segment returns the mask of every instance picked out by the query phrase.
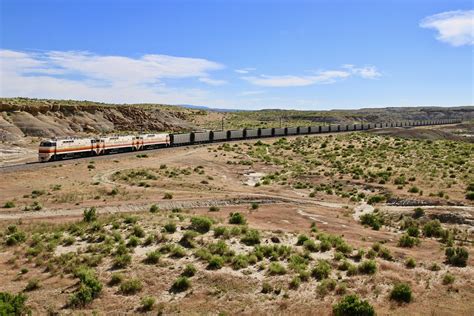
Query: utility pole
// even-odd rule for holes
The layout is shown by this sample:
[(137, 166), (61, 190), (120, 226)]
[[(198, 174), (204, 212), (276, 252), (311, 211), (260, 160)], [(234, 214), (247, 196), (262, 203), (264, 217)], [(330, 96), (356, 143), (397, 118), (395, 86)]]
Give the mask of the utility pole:
[(224, 117), (222, 117), (221, 126), (223, 132), (224, 130)]
[(282, 128), (282, 117), (279, 118), (280, 122), (280, 128)]

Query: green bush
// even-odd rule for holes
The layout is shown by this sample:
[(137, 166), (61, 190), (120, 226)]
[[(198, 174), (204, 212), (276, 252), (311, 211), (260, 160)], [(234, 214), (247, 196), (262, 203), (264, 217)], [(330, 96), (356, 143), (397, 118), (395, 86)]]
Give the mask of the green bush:
[(153, 308), (155, 304), (156, 300), (155, 298), (150, 296), (146, 296), (141, 299), (141, 310), (145, 312), (147, 311), (151, 311)]
[(317, 287), (317, 291), (320, 296), (324, 296), (329, 293), (328, 292), (332, 291), (336, 288), (337, 282), (333, 279), (327, 279), (329, 278), (322, 280), (320, 284)]
[(198, 216), (196, 216), (191, 218), (191, 229), (196, 231), (200, 233), (207, 233), (210, 229), (212, 225), (212, 220), (206, 217)]
[(416, 263), (415, 259), (411, 258), (408, 258), (405, 262), (405, 266), (410, 269), (416, 267)]
[(375, 274), (377, 270), (377, 266), (375, 261), (373, 260), (366, 260), (364, 261), (358, 265), (358, 269), (359, 273), (364, 274)]
[(418, 193), (420, 192), (419, 188), (418, 188), (415, 186), (411, 187), (408, 191), (410, 193)]
[(379, 230), (382, 224), (383, 224), (383, 220), (378, 213), (366, 213), (368, 214), (363, 214), (360, 218), (361, 224), (370, 226), (374, 230)]
[(414, 237), (418, 237), (420, 233), (419, 229), (417, 229), (419, 228), (415, 226), (411, 226), (409, 227), (408, 227), (407, 231), (406, 231), (408, 235), (409, 236)]
[(255, 202), (251, 203), (251, 209), (253, 210), (257, 210), (259, 208), (259, 204)]
[(409, 236), (408, 234), (403, 234), (400, 238), (398, 244), (401, 247), (411, 248), (412, 247), (419, 244), (419, 242), (420, 242), (418, 238)]
[(170, 292), (176, 293), (185, 291), (190, 288), (191, 284), (190, 280), (185, 276), (179, 276), (173, 284), (170, 290)]
[(217, 212), (221, 209), (219, 207), (215, 206), (211, 206), (209, 209), (210, 212)]
[(161, 256), (161, 254), (158, 250), (154, 250), (147, 253), (144, 262), (148, 264), (156, 264), (158, 263)]
[(159, 207), (155, 204), (151, 205), (151, 206), (149, 210), (151, 213), (157, 213), (159, 211)]
[(263, 282), (262, 287), (261, 293), (262, 291), (262, 293), (267, 294), (273, 292), (273, 288), (269, 283), (265, 282)]
[(94, 271), (88, 268), (82, 267), (75, 271), (74, 275), (79, 278), (80, 284), (78, 290), (72, 294), (69, 298), (69, 305), (72, 307), (79, 307), (84, 306), (89, 303), (99, 295), (102, 289), (102, 285), (95, 275)]
[(170, 222), (164, 225), (164, 227), (165, 231), (169, 233), (173, 233), (177, 231), (176, 230), (177, 228), (175, 223), (171, 222)]
[(15, 207), (15, 203), (12, 201), (8, 201), (4, 204), (3, 208), (13, 208)]
[(29, 280), (26, 286), (25, 287), (24, 291), (32, 291), (40, 288), (39, 280), (36, 278), (32, 278), (34, 279)]
[(370, 305), (368, 301), (362, 300), (356, 295), (346, 295), (343, 299), (333, 306), (333, 314), (336, 316), (374, 316), (375, 314), (374, 308)]
[(442, 281), (443, 285), (448, 285), (454, 283), (455, 279), (454, 275), (453, 275), (448, 272), (449, 273), (446, 273), (443, 277)]
[(309, 251), (312, 252), (318, 251), (319, 249), (319, 248), (313, 240), (309, 239), (303, 243), (304, 248)]
[(474, 200), (474, 191), (468, 191), (466, 194), (466, 199), (470, 200)]
[(90, 207), (92, 208), (86, 209), (88, 208), (84, 209), (83, 214), (83, 221), (86, 222), (92, 222), (97, 220), (97, 215), (96, 208), (94, 207)]
[(195, 275), (197, 271), (196, 267), (192, 264), (187, 264), (181, 275), (187, 277), (191, 277)]
[(172, 199), (173, 197), (174, 196), (170, 193), (165, 193), (163, 197), (163, 199)]
[(425, 211), (422, 208), (418, 207), (419, 208), (415, 208), (413, 212), (413, 218), (417, 219), (423, 217), (425, 215)]
[(207, 269), (212, 270), (217, 270), (222, 268), (224, 264), (224, 260), (221, 256), (217, 255), (214, 255), (209, 258), (208, 263)]
[(246, 255), (240, 254), (232, 258), (232, 266), (234, 270), (239, 270), (247, 267), (249, 263), (248, 261), (248, 257)]
[(390, 294), (390, 299), (400, 302), (404, 302), (409, 303), (412, 299), (412, 293), (411, 289), (409, 285), (405, 283), (397, 283), (399, 284), (395, 284)]
[(284, 266), (277, 262), (271, 262), (268, 268), (268, 273), (271, 275), (282, 275), (286, 274), (286, 270)]
[(15, 295), (7, 292), (0, 292), (0, 315), (4, 316), (15, 315), (26, 315), (30, 313), (28, 308), (25, 305), (27, 300), (27, 296), (21, 293)]
[(467, 249), (463, 247), (458, 247), (456, 248), (452, 247), (448, 247), (450, 248), (446, 248), (445, 252), (446, 258), (447, 263), (451, 264), (451, 265), (460, 267), (464, 267), (466, 266), (469, 255)]
[(302, 234), (298, 236), (296, 245), (300, 245), (299, 246), (303, 245), (305, 241), (309, 240), (309, 237), (303, 234)]
[(132, 235), (137, 237), (139, 238), (143, 238), (145, 236), (145, 232), (143, 228), (140, 225), (136, 224), (133, 228)]
[(119, 284), (124, 281), (124, 276), (120, 273), (113, 273), (111, 276), (110, 280), (108, 284), (111, 286), (114, 286)]
[(236, 212), (237, 213), (232, 213), (230, 214), (229, 223), (232, 224), (240, 225), (244, 225), (246, 224), (246, 220), (244, 216), (240, 213)]
[(132, 259), (131, 255), (127, 253), (124, 254), (116, 255), (113, 260), (113, 268), (116, 269), (121, 269), (126, 267), (131, 263)]
[(131, 279), (129, 280), (123, 281), (120, 285), (119, 290), (122, 294), (129, 295), (134, 294), (142, 290), (143, 286), (140, 280), (138, 279)]
[(432, 220), (426, 223), (423, 227), (423, 232), (424, 236), (429, 237), (439, 237), (442, 235), (443, 231), (440, 221), (436, 219), (437, 220)]
[(318, 260), (317, 264), (314, 266), (311, 272), (312, 277), (316, 278), (317, 280), (321, 280), (327, 278), (329, 275), (331, 271), (331, 267), (327, 261), (323, 260)]
[(367, 203), (372, 205), (373, 204), (379, 203), (384, 201), (385, 200), (385, 196), (381, 195), (374, 195), (369, 197)]
[(260, 235), (258, 231), (254, 229), (249, 229), (241, 239), (241, 242), (248, 246), (250, 246), (255, 245), (260, 243)]

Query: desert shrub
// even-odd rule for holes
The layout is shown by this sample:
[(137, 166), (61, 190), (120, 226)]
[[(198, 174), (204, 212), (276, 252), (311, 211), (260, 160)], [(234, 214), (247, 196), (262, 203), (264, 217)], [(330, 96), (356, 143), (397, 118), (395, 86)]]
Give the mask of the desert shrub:
[(151, 206), (149, 210), (151, 213), (157, 213), (159, 211), (159, 207), (155, 204), (151, 205)]
[(89, 303), (99, 295), (102, 289), (102, 285), (95, 275), (94, 271), (88, 268), (80, 268), (75, 271), (74, 275), (79, 278), (80, 282), (79, 288), (69, 297), (69, 305), (72, 307), (79, 307), (84, 306)]
[(232, 213), (230, 214), (229, 223), (232, 224), (240, 225), (244, 225), (246, 224), (246, 220), (244, 216), (240, 213), (236, 212), (237, 213)]
[(441, 267), (436, 263), (434, 263), (428, 268), (432, 271), (440, 271), (441, 269)]
[(154, 264), (158, 263), (161, 256), (161, 254), (158, 250), (154, 250), (147, 253), (144, 262), (148, 264)]
[(170, 193), (165, 193), (163, 197), (163, 199), (172, 199), (173, 197), (174, 196)]
[(181, 276), (176, 279), (171, 288), (170, 291), (176, 293), (185, 291), (190, 288), (191, 284), (190, 280), (185, 276)]
[(205, 233), (209, 231), (212, 225), (212, 220), (206, 217), (200, 216), (196, 216), (191, 218), (191, 229), (196, 231), (200, 233)]
[(419, 193), (420, 191), (418, 187), (414, 186), (412, 187), (407, 191), (410, 193)]
[(381, 247), (378, 253), (378, 256), (384, 259), (389, 261), (393, 260), (393, 257), (389, 249), (385, 247)]
[(346, 295), (343, 299), (333, 306), (333, 312), (335, 316), (374, 316), (375, 314), (374, 308), (370, 305), (368, 301), (362, 300), (356, 295)]
[(442, 283), (444, 285), (448, 285), (454, 283), (455, 279), (454, 275), (453, 275), (448, 272), (443, 276)]
[(418, 237), (420, 233), (420, 229), (419, 231), (418, 227), (414, 226), (409, 226), (411, 227), (408, 227), (407, 231), (406, 231), (408, 235), (408, 236), (413, 237)]
[(383, 220), (382, 219), (378, 213), (366, 213), (368, 214), (363, 214), (360, 218), (361, 224), (370, 226), (371, 228), (375, 230), (379, 230), (382, 224), (383, 224)]
[(267, 294), (273, 292), (273, 287), (271, 286), (272, 285), (266, 282), (263, 282), (262, 287), (262, 288), (261, 292), (265, 294)]
[(268, 268), (268, 271), (269, 275), (282, 275), (286, 274), (286, 270), (284, 266), (277, 262), (271, 262)]
[(192, 231), (185, 231), (185, 232), (179, 242), (180, 245), (187, 248), (193, 248), (195, 247), (195, 243), (194, 238), (198, 236), (199, 234), (198, 232)]
[(145, 232), (143, 228), (139, 225), (137, 224), (133, 226), (133, 228), (132, 235), (135, 236), (139, 238), (143, 238), (145, 236)]
[(113, 262), (113, 268), (116, 269), (122, 269), (126, 267), (131, 263), (132, 259), (131, 255), (127, 253), (119, 255), (118, 255), (114, 257)]
[(150, 296), (146, 296), (141, 299), (141, 310), (146, 312), (147, 311), (151, 311), (153, 308), (155, 304), (156, 300), (155, 298)]
[(181, 246), (177, 245), (173, 245), (170, 249), (170, 256), (176, 258), (181, 258), (185, 256), (186, 256), (186, 249)]
[(108, 283), (110, 286), (114, 286), (119, 284), (124, 281), (124, 276), (120, 273), (112, 273), (111, 277)]
[(317, 287), (317, 291), (320, 296), (325, 296), (328, 292), (332, 291), (336, 288), (337, 282), (333, 279), (325, 279), (321, 281), (321, 282)]
[(364, 274), (375, 274), (377, 270), (377, 266), (375, 261), (373, 260), (365, 260), (358, 265), (358, 269), (359, 273)]
[(92, 208), (86, 209), (88, 208), (84, 209), (83, 214), (83, 221), (86, 222), (92, 222), (97, 220), (97, 215), (96, 208), (94, 207), (90, 207)]
[(429, 237), (440, 237), (443, 231), (441, 224), (439, 220), (432, 220), (428, 222), (423, 226), (423, 232), (424, 236)]
[(125, 215), (124, 222), (126, 224), (134, 224), (138, 221), (138, 217), (137, 216), (127, 215), (126, 217)]
[(133, 248), (137, 247), (140, 243), (140, 239), (138, 237), (131, 235), (127, 243), (127, 247)]
[(419, 244), (419, 242), (420, 242), (418, 238), (409, 236), (408, 234), (403, 234), (400, 238), (398, 244), (401, 247), (411, 248), (412, 247)]
[(210, 212), (217, 212), (221, 209), (219, 207), (215, 206), (211, 206), (209, 209)]
[(208, 261), (208, 264), (207, 269), (212, 270), (216, 270), (221, 269), (224, 264), (224, 260), (221, 256), (217, 255), (212, 255)]
[(217, 226), (219, 227), (214, 227), (214, 237), (219, 237), (224, 236), (222, 237), (228, 238), (230, 233), (229, 231), (226, 227), (222, 226)]
[(185, 268), (181, 274), (183, 276), (187, 277), (191, 277), (195, 275), (197, 271), (196, 267), (192, 264), (187, 264)]
[(474, 191), (468, 191), (465, 196), (466, 199), (470, 200), (474, 200)]
[(367, 203), (372, 205), (373, 204), (379, 203), (384, 201), (385, 199), (386, 198), (382, 195), (373, 195), (368, 198)]
[(419, 208), (415, 208), (413, 212), (413, 218), (417, 219), (423, 217), (425, 215), (425, 211), (422, 208), (418, 207)]
[(320, 280), (324, 279), (328, 277), (331, 271), (331, 267), (327, 261), (323, 260), (318, 260), (318, 261), (311, 271), (311, 275), (318, 280)]
[(309, 251), (314, 252), (319, 250), (319, 248), (313, 240), (309, 239), (303, 243), (304, 248)]
[(176, 224), (172, 222), (170, 222), (164, 225), (164, 227), (165, 231), (169, 233), (173, 233), (176, 232)]
[(305, 241), (309, 240), (309, 237), (303, 234), (302, 234), (297, 237), (297, 241), (296, 245), (303, 245)]
[(32, 291), (40, 288), (40, 284), (38, 279), (36, 278), (32, 278), (34, 279), (29, 280), (26, 286), (25, 287), (24, 291)]
[(410, 269), (416, 267), (416, 263), (415, 259), (411, 258), (408, 258), (405, 262), (405, 266)]
[(253, 210), (257, 210), (259, 208), (259, 204), (255, 202), (251, 203), (251, 209)]
[(14, 225), (10, 225), (7, 229), (7, 231), (5, 237), (5, 242), (7, 246), (13, 246), (22, 243), (26, 240), (26, 234), (23, 232), (17, 229), (18, 228)]
[(21, 293), (17, 294), (13, 294), (6, 292), (0, 292), (0, 315), (4, 316), (15, 315), (26, 315), (30, 313), (29, 308), (25, 304), (27, 300), (27, 296)]
[(405, 283), (397, 283), (399, 284), (395, 284), (390, 294), (390, 299), (400, 302), (404, 302), (409, 303), (412, 299), (412, 293), (411, 289), (409, 285)]
[(119, 289), (119, 290), (122, 294), (129, 295), (134, 294), (142, 290), (143, 286), (140, 280), (138, 279), (129, 279), (131, 280), (126, 280), (121, 283)]
[(466, 266), (469, 255), (467, 249), (463, 247), (458, 247), (456, 248), (452, 247), (448, 247), (450, 248), (446, 248), (445, 252), (446, 258), (447, 263), (451, 264), (451, 265), (460, 267), (464, 267)]
[(289, 287), (292, 289), (296, 289), (300, 286), (301, 282), (301, 278), (298, 276), (294, 276), (291, 281), (290, 280)]
[(247, 267), (249, 263), (248, 261), (248, 257), (246, 255), (240, 254), (232, 258), (232, 266), (234, 270), (239, 270)]
[(241, 239), (241, 242), (248, 246), (250, 246), (255, 245), (260, 243), (260, 234), (257, 230), (253, 229), (249, 229)]
[(8, 201), (4, 204), (3, 208), (13, 208), (15, 207), (15, 203), (12, 201)]

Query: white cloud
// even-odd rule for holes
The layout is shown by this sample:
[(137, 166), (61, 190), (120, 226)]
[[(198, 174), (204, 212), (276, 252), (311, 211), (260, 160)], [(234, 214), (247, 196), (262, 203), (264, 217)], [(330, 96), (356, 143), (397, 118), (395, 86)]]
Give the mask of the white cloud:
[(219, 86), (227, 84), (227, 81), (224, 80), (212, 79), (208, 77), (202, 77), (198, 79), (198, 80), (204, 83), (214, 86)]
[(358, 76), (367, 79), (373, 79), (381, 76), (381, 75), (374, 66), (358, 67), (348, 64), (343, 66), (341, 70), (333, 70), (319, 71), (312, 75), (284, 75), (274, 76), (270, 75), (250, 76), (245, 76), (241, 78), (257, 86), (274, 87), (284, 87), (307, 86), (317, 84), (330, 84), (352, 76)]
[(438, 31), (437, 39), (440, 41), (445, 42), (453, 46), (474, 45), (474, 10), (458, 10), (456, 11), (449, 11), (427, 17), (420, 22), (420, 27), (425, 28), (431, 28)]
[(253, 90), (249, 91), (244, 91), (239, 94), (243, 96), (248, 96), (257, 95), (265, 93), (265, 91), (263, 90)]
[(246, 74), (257, 69), (253, 68), (247, 67), (247, 68), (237, 69), (233, 70), (237, 73), (244, 74)]
[(24, 96), (28, 97), (49, 98), (86, 99), (107, 102), (151, 102), (174, 103), (207, 102), (206, 98), (207, 92), (199, 89), (178, 89), (169, 87), (165, 84), (164, 79), (175, 79), (194, 78), (209, 84), (222, 84), (224, 81), (209, 79), (209, 72), (225, 68), (221, 64), (204, 59), (158, 55), (145, 55), (138, 58), (119, 56), (102, 56), (86, 52), (62, 52), (58, 51), (36, 52), (23, 52), (8, 50), (0, 50), (0, 94), (5, 97)]

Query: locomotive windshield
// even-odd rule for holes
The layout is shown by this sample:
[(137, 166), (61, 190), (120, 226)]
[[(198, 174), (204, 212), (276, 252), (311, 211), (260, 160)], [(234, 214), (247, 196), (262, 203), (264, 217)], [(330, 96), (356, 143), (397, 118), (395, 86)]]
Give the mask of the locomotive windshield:
[(44, 141), (40, 143), (40, 146), (43, 147), (52, 147), (57, 145), (55, 144), (57, 143), (48, 141)]

